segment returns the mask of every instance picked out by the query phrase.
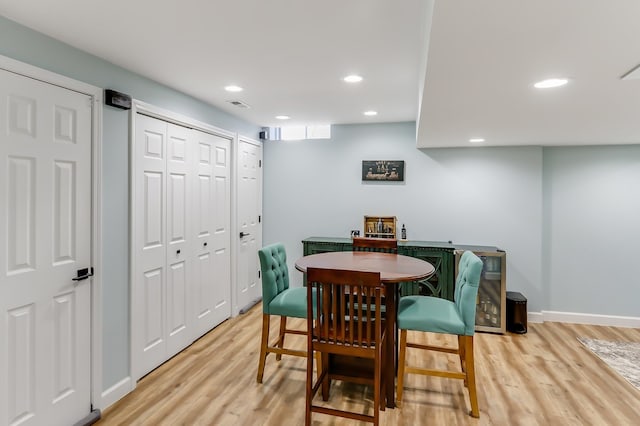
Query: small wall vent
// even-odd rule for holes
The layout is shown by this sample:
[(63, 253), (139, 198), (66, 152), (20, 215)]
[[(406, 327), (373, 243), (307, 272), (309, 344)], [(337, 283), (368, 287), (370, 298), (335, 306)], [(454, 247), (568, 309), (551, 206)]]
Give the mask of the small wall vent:
[(620, 78), (623, 80), (640, 79), (640, 65), (637, 66), (626, 73)]
[(231, 104), (240, 108), (244, 108), (246, 109), (251, 107), (247, 104), (241, 101), (237, 100), (228, 100), (227, 102)]

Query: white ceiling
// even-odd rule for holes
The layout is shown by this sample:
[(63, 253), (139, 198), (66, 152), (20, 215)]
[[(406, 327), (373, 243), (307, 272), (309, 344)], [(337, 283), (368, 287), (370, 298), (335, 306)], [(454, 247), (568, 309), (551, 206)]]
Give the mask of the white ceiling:
[[(484, 0), (395, 0), (164, 0), (55, 0), (0, 0), (0, 15), (197, 98), (260, 126), (417, 121), (417, 147), (469, 146), (469, 137), (485, 137), (485, 145), (555, 145), (640, 143), (640, 78), (621, 80), (621, 76), (640, 64), (640, 0), (538, 0), (534, 1)], [(569, 85), (540, 92), (531, 84), (546, 77), (569, 77)], [(364, 81), (356, 85), (345, 84), (341, 78), (352, 73), (363, 75)], [(223, 90), (229, 83), (244, 87), (244, 91), (234, 95)], [(242, 110), (226, 101), (241, 100), (252, 108)], [(364, 117), (365, 110), (378, 110), (377, 117)], [(273, 118), (283, 114), (293, 117), (285, 123)]]

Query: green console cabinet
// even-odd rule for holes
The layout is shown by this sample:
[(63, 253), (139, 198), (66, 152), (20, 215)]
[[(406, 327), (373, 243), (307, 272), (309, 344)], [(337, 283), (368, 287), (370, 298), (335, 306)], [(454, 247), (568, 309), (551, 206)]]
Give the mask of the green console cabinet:
[(411, 241), (408, 241), (399, 243), (399, 254), (405, 255), (422, 259), (432, 264), (435, 269), (435, 273), (429, 279), (414, 283), (403, 283), (400, 293), (402, 296), (419, 294), (444, 298), (448, 300), (453, 300), (454, 296), (454, 271), (455, 247), (449, 243), (441, 242)]
[(339, 238), (317, 237), (311, 237), (303, 240), (303, 255), (305, 256), (320, 253), (342, 251), (352, 251), (352, 242), (351, 238)]
[[(444, 242), (416, 241), (404, 241), (398, 241), (398, 254), (419, 258), (431, 263), (435, 269), (435, 273), (427, 279), (417, 282), (402, 283), (400, 290), (400, 296), (414, 295), (418, 294), (438, 297), (450, 300), (454, 299), (455, 272), (459, 255), (462, 251), (467, 250), (473, 251), (483, 260), (484, 268), (479, 290), (476, 323), (476, 330), (498, 333), (505, 333), (506, 256), (505, 252), (495, 247), (461, 245)], [(305, 256), (317, 253), (352, 250), (352, 238), (311, 237), (303, 240), (303, 252)]]
[[(455, 246), (447, 243), (414, 241), (398, 241), (398, 253), (404, 255), (420, 258), (429, 262), (435, 267), (435, 273), (430, 278), (414, 283), (403, 283), (400, 292), (401, 296), (417, 294), (429, 295), (453, 300), (454, 270), (454, 254)], [(309, 255), (319, 253), (337, 251), (352, 251), (351, 238), (310, 237), (303, 240), (303, 255)]]

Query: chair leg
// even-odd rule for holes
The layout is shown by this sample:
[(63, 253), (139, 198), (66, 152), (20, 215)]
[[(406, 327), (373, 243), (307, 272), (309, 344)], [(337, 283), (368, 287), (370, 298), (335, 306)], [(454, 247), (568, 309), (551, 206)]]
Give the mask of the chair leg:
[[(464, 336), (459, 335), (457, 336), (458, 340), (458, 352), (460, 361), (461, 371), (466, 374), (465, 357), (465, 343), (463, 337)], [(464, 386), (468, 388), (468, 382), (465, 374), (464, 382)]]
[(376, 353), (374, 361), (374, 402), (373, 407), (374, 411), (373, 416), (374, 417), (373, 422), (374, 426), (378, 426), (379, 424), (380, 412), (381, 408), (384, 404), (381, 403), (382, 387), (381, 388), (382, 374), (381, 368), (382, 364), (383, 349), (380, 344), (380, 346), (376, 347)]
[[(321, 388), (323, 401), (327, 401), (329, 399), (330, 381), (329, 374), (326, 374), (322, 382)], [(328, 371), (329, 365), (329, 354), (326, 353), (322, 353), (321, 356), (322, 371)]]
[[(314, 357), (312, 349), (309, 346), (307, 356), (306, 387), (305, 402), (306, 400), (305, 409), (305, 426), (311, 426), (311, 410), (313, 395), (313, 363)], [(318, 377), (320, 374), (320, 366), (319, 362), (317, 367), (318, 371)], [(315, 357), (319, 360), (319, 356)]]
[(323, 370), (322, 369), (322, 362), (321, 353), (316, 351), (315, 354), (316, 369), (317, 371), (316, 377), (319, 378), (320, 378), (321, 375)]
[[(278, 346), (281, 350), (284, 346), (284, 344), (286, 325), (287, 317), (285, 316), (281, 316), (280, 325), (279, 337), (278, 342)], [(282, 357), (282, 354), (276, 354), (276, 361), (280, 361)]]
[(262, 383), (265, 365), (267, 353), (267, 349), (269, 336), (270, 316), (269, 314), (263, 314), (263, 319), (262, 332), (259, 362), (257, 377), (257, 382)]
[(385, 412), (387, 399), (386, 376), (383, 366), (386, 366), (387, 361), (386, 349), (385, 345), (390, 344), (386, 337), (383, 344), (380, 349), (380, 410)]
[(407, 329), (400, 329), (399, 355), (398, 363), (397, 384), (397, 405), (401, 406), (403, 390), (403, 386), (405, 365), (406, 352), (407, 336)]
[(463, 336), (466, 371), (466, 381), (468, 384), (468, 389), (471, 407), (471, 416), (479, 419), (479, 409), (477, 399), (476, 385), (475, 376), (474, 359), (473, 340), (473, 336)]

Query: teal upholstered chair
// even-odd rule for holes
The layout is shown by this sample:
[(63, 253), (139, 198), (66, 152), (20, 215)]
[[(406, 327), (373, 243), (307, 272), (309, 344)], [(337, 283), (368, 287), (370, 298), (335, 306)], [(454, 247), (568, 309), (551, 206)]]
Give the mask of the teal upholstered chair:
[[(276, 243), (260, 249), (258, 253), (261, 267), (263, 302), (263, 319), (261, 345), (257, 381), (262, 382), (266, 359), (268, 353), (275, 353), (277, 361), (281, 359), (282, 354), (307, 357), (306, 351), (300, 350), (293, 350), (284, 348), (285, 333), (307, 335), (306, 331), (287, 329), (286, 325), (287, 317), (307, 318), (307, 303), (306, 288), (290, 288), (287, 262), (284, 244)], [(280, 316), (280, 329), (278, 338), (273, 344), (269, 345), (270, 315)]]
[[(400, 299), (398, 308), (397, 323), (400, 330), (400, 348), (397, 390), (398, 404), (402, 399), (404, 373), (411, 373), (453, 378), (463, 379), (469, 393), (472, 417), (479, 417), (479, 410), (477, 400), (473, 350), (473, 339), (475, 328), (476, 301), (480, 277), (483, 266), (481, 259), (471, 252), (466, 250), (460, 259), (455, 286), (454, 301), (428, 296), (407, 296)], [(443, 371), (405, 366), (406, 351), (407, 347), (456, 354), (460, 357), (461, 371)], [(407, 342), (407, 330), (458, 335), (458, 348), (440, 347)]]

